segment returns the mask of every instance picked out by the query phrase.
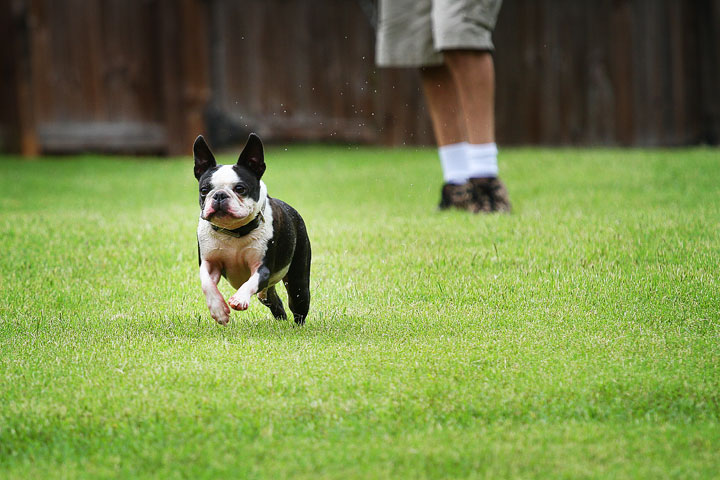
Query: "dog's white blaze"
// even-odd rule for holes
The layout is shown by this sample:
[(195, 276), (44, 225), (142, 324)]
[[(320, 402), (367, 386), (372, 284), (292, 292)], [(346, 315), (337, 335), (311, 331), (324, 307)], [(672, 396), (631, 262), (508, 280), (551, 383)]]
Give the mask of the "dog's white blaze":
[(222, 165), (218, 170), (214, 172), (211, 178), (211, 183), (215, 189), (221, 189), (231, 187), (238, 183), (240, 179), (234, 169), (232, 165)]

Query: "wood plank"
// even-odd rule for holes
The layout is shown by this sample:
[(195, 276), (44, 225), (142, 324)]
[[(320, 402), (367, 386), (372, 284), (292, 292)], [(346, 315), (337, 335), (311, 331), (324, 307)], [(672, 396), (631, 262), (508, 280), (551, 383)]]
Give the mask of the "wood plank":
[(207, 21), (205, 3), (199, 0), (181, 0), (177, 2), (166, 0), (160, 0), (159, 4), (161, 21), (160, 30), (161, 58), (165, 112), (164, 119), (167, 137), (166, 142), (166, 152), (171, 155), (190, 154), (192, 142), (197, 135), (206, 131), (204, 115), (209, 97), (208, 64), (209, 48), (207, 42)]
[(35, 109), (33, 99), (33, 89), (34, 85), (32, 63), (33, 65), (32, 37), (37, 33), (32, 27), (32, 14), (26, 1), (18, 1), (13, 4), (13, 49), (16, 61), (14, 82), (17, 95), (16, 114), (17, 124), (20, 140), (20, 151), (23, 156), (36, 156), (41, 152), (37, 136)]
[(13, 12), (9, 1), (0, 1), (0, 78), (7, 79), (5, 88), (0, 89), (0, 151), (20, 152), (19, 107), (17, 91), (18, 84), (16, 70), (17, 65), (15, 49), (16, 28), (14, 24), (17, 20), (17, 16)]
[(38, 125), (38, 136), (44, 152), (53, 153), (79, 152), (84, 151), (115, 152), (158, 153), (165, 150), (167, 133), (164, 126), (158, 123), (136, 122), (99, 122), (92, 120), (85, 122), (51, 122)]
[(699, 28), (700, 32), (699, 49), (700, 74), (701, 82), (701, 109), (700, 114), (701, 122), (700, 140), (705, 143), (715, 145), (720, 144), (720, 90), (718, 86), (720, 82), (720, 27), (720, 0), (705, 0), (700, 2), (699, 15)]
[(633, 72), (634, 54), (632, 28), (633, 23), (631, 5), (629, 0), (613, 2), (610, 20), (610, 66), (613, 90), (615, 94), (614, 103), (614, 120), (615, 126), (613, 138), (614, 142), (625, 146), (633, 144), (634, 134), (634, 105)]

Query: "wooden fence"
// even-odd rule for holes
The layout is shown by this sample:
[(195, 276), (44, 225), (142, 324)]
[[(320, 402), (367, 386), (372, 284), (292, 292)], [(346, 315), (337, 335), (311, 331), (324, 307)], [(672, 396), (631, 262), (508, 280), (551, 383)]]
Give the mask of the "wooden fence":
[(209, 96), (207, 85), (206, 10), (203, 4), (195, 0), (124, 1), (120, 0), (2, 0), (0, 16), (7, 25), (0, 31), (9, 38), (2, 39), (12, 60), (3, 62), (8, 88), (1, 102), (6, 115), (5, 139), (10, 148), (19, 148), (25, 153), (87, 150), (186, 153), (188, 139), (205, 128), (204, 112)]
[[(379, 69), (374, 66), (374, 30), (357, 0), (0, 0), (0, 141), (1, 149), (29, 154), (85, 150), (185, 154), (197, 132), (209, 133), (214, 146), (237, 142), (251, 129), (269, 140), (327, 141), (394, 144), (426, 144), (434, 141), (416, 70)], [(497, 134), (501, 144), (652, 145), (718, 144), (720, 132), (720, 0), (593, 0), (505, 0), (495, 35), (497, 82)]]
[(706, 143), (717, 144), (720, 138), (720, 2), (716, 0), (599, 0), (589, 1), (555, 0), (551, 1), (507, 0), (503, 7), (496, 33), (498, 137), (507, 143), (635, 145), (644, 146)]

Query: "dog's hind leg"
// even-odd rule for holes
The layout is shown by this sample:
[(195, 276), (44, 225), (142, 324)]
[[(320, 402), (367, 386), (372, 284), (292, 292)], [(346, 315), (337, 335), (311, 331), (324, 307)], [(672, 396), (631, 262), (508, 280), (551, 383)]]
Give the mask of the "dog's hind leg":
[(288, 296), (288, 301), (290, 309), (293, 313), (295, 323), (299, 325), (303, 325), (308, 314), (310, 302), (310, 295), (308, 282), (303, 281), (300, 279), (289, 278), (290, 275), (286, 276), (285, 285)]
[(285, 312), (282, 301), (275, 290), (275, 286), (273, 285), (267, 289), (263, 296), (259, 295), (258, 294), (258, 298), (262, 304), (269, 308), (274, 318), (279, 319), (286, 320), (287, 318), (286, 312)]
[(293, 313), (295, 323), (299, 325), (303, 325), (308, 314), (310, 303), (310, 292), (309, 287), (311, 254), (309, 241), (298, 244), (294, 257), (287, 274), (283, 280), (288, 294), (288, 301), (290, 309)]

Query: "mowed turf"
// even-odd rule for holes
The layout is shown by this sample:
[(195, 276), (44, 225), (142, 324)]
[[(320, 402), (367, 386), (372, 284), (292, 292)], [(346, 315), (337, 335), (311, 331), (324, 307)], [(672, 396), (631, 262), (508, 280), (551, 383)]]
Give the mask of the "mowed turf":
[(312, 306), (305, 328), (277, 320), (254, 298), (247, 312), (233, 312), (230, 326), (220, 327), (210, 319), (198, 282), (195, 230), (199, 211), (191, 157), (171, 160), (86, 156), (28, 160), (0, 157), (0, 477), (9, 479), (109, 477), (136, 478), (717, 478), (720, 465), (720, 151), (712, 149), (670, 150), (502, 150), (500, 167), (514, 203), (514, 214), (482, 216), (435, 210), (442, 175), (433, 150), (292, 146), (268, 149), (266, 181), (270, 194), (288, 202), (304, 214), (313, 247)]

